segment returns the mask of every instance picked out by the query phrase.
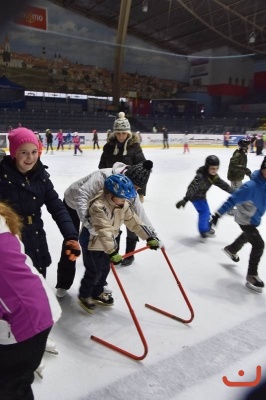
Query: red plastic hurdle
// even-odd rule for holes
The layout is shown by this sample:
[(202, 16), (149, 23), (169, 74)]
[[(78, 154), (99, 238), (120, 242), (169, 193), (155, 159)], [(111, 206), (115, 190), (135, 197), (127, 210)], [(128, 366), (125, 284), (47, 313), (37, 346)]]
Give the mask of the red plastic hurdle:
[[(91, 335), (91, 339), (105, 346), (126, 356), (132, 359), (139, 361), (144, 359), (148, 353), (148, 348), (147, 343), (140, 326), (133, 309), (132, 308), (128, 298), (120, 280), (117, 273), (113, 263), (111, 263), (111, 268), (120, 289), (122, 293), (131, 315), (143, 345), (144, 349), (143, 354), (139, 356), (132, 353), (108, 342), (98, 337)], [(145, 306), (164, 315), (176, 320), (180, 322), (188, 324), (192, 321), (194, 317), (194, 313), (193, 309), (179, 280), (167, 256), (164, 247), (161, 250), (174, 277), (179, 288), (188, 307), (190, 311), (190, 319), (185, 319), (181, 318), (158, 308), (146, 303)], [(124, 259), (132, 255), (150, 248), (146, 245), (145, 247), (138, 249), (123, 256)]]

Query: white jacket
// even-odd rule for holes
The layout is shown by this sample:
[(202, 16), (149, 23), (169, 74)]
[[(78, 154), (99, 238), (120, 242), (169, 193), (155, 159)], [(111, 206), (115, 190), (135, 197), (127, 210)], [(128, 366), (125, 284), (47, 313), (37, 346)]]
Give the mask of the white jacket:
[[(64, 200), (69, 207), (75, 209), (81, 221), (86, 228), (90, 228), (88, 221), (88, 207), (90, 202), (104, 187), (104, 182), (107, 177), (114, 174), (122, 174), (127, 170), (127, 165), (120, 162), (114, 164), (112, 168), (100, 169), (75, 182), (66, 189), (64, 196)], [(154, 229), (146, 214), (144, 208), (138, 196), (136, 198), (131, 200), (131, 204), (134, 210), (137, 215), (149, 229), (152, 232), (152, 236), (158, 236)]]

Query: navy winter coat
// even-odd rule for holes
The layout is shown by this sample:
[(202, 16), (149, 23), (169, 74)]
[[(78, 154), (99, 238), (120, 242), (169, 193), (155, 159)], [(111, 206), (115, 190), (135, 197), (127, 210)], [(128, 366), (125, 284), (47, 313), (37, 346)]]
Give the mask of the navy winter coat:
[(78, 234), (75, 229), (71, 219), (63, 203), (55, 190), (44, 165), (43, 165), (39, 159), (33, 169), (28, 174), (24, 175), (17, 170), (14, 160), (9, 156), (5, 156), (0, 165), (0, 201), (5, 201), (22, 217), (24, 224), (22, 235), (22, 241), (25, 247), (25, 252), (32, 260), (34, 265), (40, 272), (51, 264), (51, 258), (46, 239), (46, 234), (43, 228), (43, 221), (41, 217), (41, 207), (45, 204), (49, 212), (59, 228), (65, 240), (78, 240)]

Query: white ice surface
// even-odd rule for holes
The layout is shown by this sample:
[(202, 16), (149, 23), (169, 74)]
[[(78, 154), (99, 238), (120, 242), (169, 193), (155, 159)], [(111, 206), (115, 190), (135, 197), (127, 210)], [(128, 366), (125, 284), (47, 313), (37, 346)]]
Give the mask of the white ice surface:
[[(225, 374), (231, 382), (254, 381), (257, 365), (261, 365), (262, 371), (266, 376), (266, 295), (253, 293), (244, 286), (250, 250), (249, 243), (240, 251), (240, 262), (235, 264), (220, 250), (238, 236), (240, 228), (228, 214), (218, 221), (216, 237), (202, 241), (197, 231), (197, 213), (190, 202), (181, 210), (175, 209), (175, 203), (184, 196), (188, 185), (194, 176), (197, 168), (204, 164), (205, 157), (215, 153), (221, 160), (219, 175), (226, 180), (228, 163), (233, 150), (224, 148), (214, 149), (192, 149), (190, 154), (183, 155), (181, 147), (167, 149), (144, 149), (145, 156), (155, 163), (149, 182), (144, 204), (146, 212), (166, 247), (166, 252), (195, 312), (195, 319), (189, 324), (185, 325), (145, 307), (145, 302), (185, 319), (190, 319), (190, 313), (186, 304), (161, 251), (146, 250), (136, 255), (134, 263), (129, 267), (117, 267), (116, 269), (141, 328), (148, 345), (148, 353), (144, 361), (134, 361), (92, 340), (91, 335), (97, 336), (138, 356), (143, 355), (144, 349), (126, 304), (112, 272), (108, 278), (109, 287), (113, 288), (114, 307), (98, 307), (92, 316), (78, 306), (77, 296), (79, 284), (84, 272), (82, 260), (78, 261), (75, 281), (65, 298), (59, 300), (63, 310), (62, 316), (50, 335), (57, 344), (58, 356), (45, 353), (45, 366), (43, 381), (37, 375), (33, 387), (37, 400), (204, 400), (241, 400), (247, 389), (240, 387), (227, 387), (221, 379)], [(85, 150), (83, 154), (73, 157), (73, 151), (67, 151), (42, 156), (43, 163), (49, 166), (48, 171), (61, 199), (66, 188), (73, 182), (97, 169), (101, 150)], [(53, 288), (56, 283), (56, 272), (62, 241), (61, 234), (49, 213), (43, 208), (43, 217), (53, 263), (48, 269), (47, 280)], [(211, 211), (215, 212), (229, 194), (213, 186), (207, 195)], [(263, 158), (249, 153), (248, 166), (252, 171), (259, 168)], [(259, 265), (259, 276), (266, 282), (265, 253)], [(125, 251), (125, 233), (122, 234), (121, 252)], [(265, 239), (265, 219), (259, 229)], [(245, 371), (244, 378), (237, 375), (240, 369)], [(140, 242), (138, 247), (143, 247), (146, 243)]]

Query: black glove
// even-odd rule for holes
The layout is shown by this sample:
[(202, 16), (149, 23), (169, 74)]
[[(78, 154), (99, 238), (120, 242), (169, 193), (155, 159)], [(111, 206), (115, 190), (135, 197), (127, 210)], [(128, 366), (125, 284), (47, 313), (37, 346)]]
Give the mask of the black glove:
[(221, 216), (220, 214), (216, 213), (213, 215), (212, 214), (212, 218), (210, 222), (210, 226), (214, 225), (215, 227), (217, 224), (218, 220)]
[(251, 170), (249, 168), (245, 168), (245, 173), (250, 179), (251, 175)]
[(183, 199), (176, 203), (176, 208), (178, 209), (182, 207), (186, 207), (185, 206), (188, 200), (184, 197)]

